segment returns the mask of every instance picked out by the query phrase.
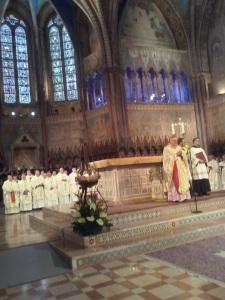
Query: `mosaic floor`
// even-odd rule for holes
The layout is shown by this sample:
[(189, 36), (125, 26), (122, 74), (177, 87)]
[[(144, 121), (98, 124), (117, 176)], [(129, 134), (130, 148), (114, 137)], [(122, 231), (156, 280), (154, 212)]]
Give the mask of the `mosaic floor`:
[[(183, 300), (187, 299), (194, 300), (205, 299), (220, 300), (225, 299), (225, 277), (218, 278), (222, 281), (213, 279), (212, 274), (208, 274), (209, 277), (197, 274), (200, 269), (196, 269), (196, 273), (192, 273), (172, 264), (147, 255), (137, 255), (127, 258), (113, 259), (106, 263), (96, 264), (80, 269), (74, 273), (70, 272), (66, 274), (11, 288), (0, 290), (0, 300), (40, 300), (44, 299), (51, 300), (59, 299), (72, 300), (100, 300), (104, 299), (115, 300), (160, 300)], [(39, 243), (45, 241), (47, 237), (40, 233), (36, 233), (29, 227), (28, 214), (20, 214), (22, 215), (8, 216), (0, 215), (0, 250), (21, 246), (21, 245)], [(219, 253), (216, 259), (216, 264), (221, 266), (221, 273), (223, 268), (220, 260), (225, 261), (223, 250), (225, 250), (225, 236), (208, 240), (208, 245), (219, 246), (214, 250)], [(185, 256), (190, 259), (197, 250), (191, 249)], [(0, 265), (0, 276), (4, 276), (4, 270)], [(53, 234), (49, 230), (48, 235), (49, 239), (53, 238)], [(200, 253), (203, 260), (204, 260), (204, 253)]]
[(225, 293), (225, 287), (221, 284), (213, 282), (200, 276), (191, 275), (180, 268), (176, 268), (154, 259), (143, 256), (119, 259), (104, 264), (91, 266), (81, 270), (74, 274), (70, 273), (52, 278), (43, 280), (33, 283), (0, 291), (0, 300), (6, 300), (10, 299), (17, 300), (37, 300), (46, 299), (51, 300), (55, 299), (76, 300), (86, 300), (90, 299), (97, 300), (107, 299), (112, 300), (157, 300), (161, 299), (170, 300), (183, 300), (187, 299), (192, 300), (207, 299), (224, 299)]

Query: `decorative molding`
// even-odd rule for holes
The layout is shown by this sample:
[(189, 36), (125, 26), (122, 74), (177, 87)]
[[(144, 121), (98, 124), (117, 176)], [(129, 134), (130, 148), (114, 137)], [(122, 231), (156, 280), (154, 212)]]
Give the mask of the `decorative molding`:
[(153, 105), (147, 104), (127, 104), (127, 110), (130, 111), (193, 111), (195, 110), (194, 105), (193, 103), (189, 104), (151, 104)]

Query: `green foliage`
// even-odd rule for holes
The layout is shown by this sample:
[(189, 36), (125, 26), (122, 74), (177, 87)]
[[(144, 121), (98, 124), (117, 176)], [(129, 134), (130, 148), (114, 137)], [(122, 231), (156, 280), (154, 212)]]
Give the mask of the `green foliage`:
[(112, 224), (108, 221), (107, 214), (107, 206), (105, 202), (104, 201), (100, 201), (97, 199), (97, 195), (93, 193), (92, 192), (89, 196), (88, 194), (86, 201), (82, 201), (82, 199), (79, 201), (75, 211), (73, 225), (74, 231), (78, 232), (79, 234), (84, 236), (93, 235), (100, 233), (101, 233), (104, 227), (110, 227)]

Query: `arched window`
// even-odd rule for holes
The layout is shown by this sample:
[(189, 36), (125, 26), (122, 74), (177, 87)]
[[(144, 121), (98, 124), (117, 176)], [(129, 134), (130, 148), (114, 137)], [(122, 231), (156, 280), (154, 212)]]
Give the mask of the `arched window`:
[(55, 101), (69, 101), (78, 100), (77, 81), (77, 71), (75, 61), (75, 56), (74, 49), (73, 45), (66, 28), (59, 16), (55, 16), (49, 20), (47, 27), (48, 27), (48, 33), (49, 47), (51, 62), (53, 97)]
[(27, 26), (23, 20), (11, 14), (4, 18), (1, 25), (0, 34), (0, 41), (2, 76), (3, 95), (3, 99), (4, 103), (11, 104), (19, 103), (23, 104), (27, 104), (31, 103), (30, 73), (29, 66), (30, 62), (28, 49)]

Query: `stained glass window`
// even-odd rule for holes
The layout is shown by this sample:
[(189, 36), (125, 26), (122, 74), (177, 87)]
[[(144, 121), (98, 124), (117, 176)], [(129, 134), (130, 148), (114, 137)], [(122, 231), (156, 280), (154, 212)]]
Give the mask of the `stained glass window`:
[(72, 101), (78, 99), (77, 82), (77, 73), (76, 69), (74, 48), (71, 40), (67, 30), (59, 16), (57, 16), (48, 21), (48, 31), (49, 45), (51, 61), (52, 81), (54, 101)]
[(27, 104), (31, 103), (30, 75), (29, 66), (29, 62), (27, 40), (26, 25), (24, 21), (18, 18), (11, 14), (11, 15), (5, 17), (1, 25), (0, 35), (2, 74), (3, 86), (4, 102), (10, 104), (16, 103)]

